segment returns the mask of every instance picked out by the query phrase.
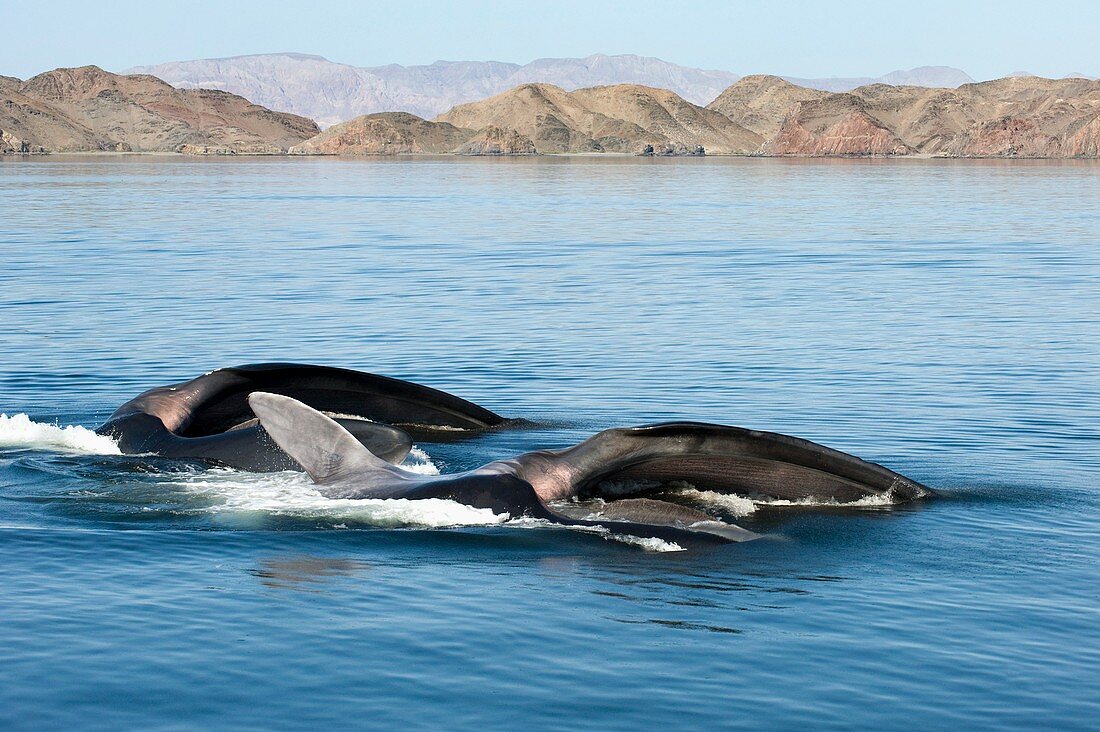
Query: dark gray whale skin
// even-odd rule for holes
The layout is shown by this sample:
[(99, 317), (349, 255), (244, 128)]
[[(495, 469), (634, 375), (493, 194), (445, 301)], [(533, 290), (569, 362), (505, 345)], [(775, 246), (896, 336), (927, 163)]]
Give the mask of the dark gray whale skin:
[(504, 423), (504, 418), (458, 397), (414, 383), (346, 369), (302, 364), (266, 363), (219, 369), (185, 382), (151, 389), (120, 406), (96, 432), (115, 438), (124, 454), (150, 453), (167, 457), (198, 460), (258, 472), (292, 469), (299, 467), (266, 433), (247, 404), (249, 392), (264, 391), (289, 396), (332, 416), (369, 450), (391, 462), (400, 462), (409, 452), (413, 443), (409, 431), (428, 438), (434, 430), (447, 437), (459, 430), (478, 430)]
[[(682, 543), (747, 541), (758, 535), (692, 507), (653, 498), (620, 498), (603, 486), (632, 482), (658, 485), (678, 481), (691, 482), (696, 488), (763, 498), (847, 503), (873, 496), (887, 496), (896, 503), (932, 495), (928, 488), (882, 466), (812, 442), (779, 434), (719, 425), (685, 422), (605, 430), (568, 449), (534, 451), (459, 474), (430, 476), (409, 472), (376, 457), (336, 422), (296, 400), (275, 394), (253, 393), (248, 402), (273, 439), (311, 475), (321, 493), (332, 498), (447, 499), (500, 514), (531, 517), (565, 525), (601, 528), (613, 533)], [(576, 502), (577, 498), (598, 498), (595, 511)]]

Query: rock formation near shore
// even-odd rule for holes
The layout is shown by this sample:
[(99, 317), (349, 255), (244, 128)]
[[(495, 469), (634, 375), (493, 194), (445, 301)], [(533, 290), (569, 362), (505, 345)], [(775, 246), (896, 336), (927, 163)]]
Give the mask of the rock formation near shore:
[(538, 153), (531, 139), (513, 129), (506, 129), (494, 126), (490, 126), (476, 132), (474, 136), (460, 147), (457, 152), (463, 155), (529, 155)]
[(492, 127), (479, 130), (461, 128), (445, 122), (432, 122), (408, 113), (398, 112), (366, 115), (328, 128), (314, 137), (291, 148), (289, 153), (299, 155), (381, 155), (457, 153), (467, 155), (511, 155), (532, 154), (536, 152), (531, 141), (514, 130)]
[(725, 90), (720, 95), (707, 105), (708, 109), (718, 112), (767, 139), (773, 137), (779, 130), (787, 116), (798, 108), (799, 103), (826, 98), (829, 93), (797, 86), (777, 76), (765, 75), (754, 75), (745, 77)]
[(359, 155), (435, 154), (452, 152), (472, 136), (473, 131), (460, 129), (450, 124), (430, 122), (406, 112), (393, 112), (367, 115), (330, 127), (319, 134), (291, 148), (291, 154)]
[(600, 152), (639, 153), (647, 146), (662, 147), (668, 145), (702, 146), (715, 153), (748, 154), (759, 149), (763, 138), (719, 113), (690, 103), (670, 91), (634, 85), (620, 85), (582, 89), (571, 92), (549, 84), (526, 84), (480, 102), (457, 106), (435, 120), (471, 129), (492, 126), (513, 129), (531, 139), (538, 151), (551, 153)]
[(228, 92), (208, 90), (179, 90), (149, 75), (120, 76), (94, 66), (56, 69), (23, 81), (9, 77), (0, 78), (0, 152), (148, 151), (153, 152), (187, 152), (205, 154), (281, 154), (294, 145), (317, 134), (317, 125), (305, 118), (266, 109)]

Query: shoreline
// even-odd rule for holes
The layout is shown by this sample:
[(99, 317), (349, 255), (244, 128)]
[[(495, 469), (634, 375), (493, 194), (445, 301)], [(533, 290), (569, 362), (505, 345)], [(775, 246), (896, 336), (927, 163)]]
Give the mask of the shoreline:
[(0, 153), (0, 162), (17, 161), (29, 162), (74, 157), (106, 159), (155, 157), (188, 160), (230, 160), (287, 159), (352, 161), (357, 160), (498, 160), (565, 159), (661, 160), (696, 161), (709, 159), (728, 160), (832, 160), (873, 161), (931, 160), (954, 161), (1003, 161), (1007, 162), (1046, 161), (1100, 161), (1100, 156), (960, 156), (919, 153), (900, 155), (782, 155), (721, 153), (702, 155), (640, 155), (629, 153), (603, 152), (571, 153), (544, 153), (517, 155), (466, 155), (450, 153), (415, 153), (360, 155), (347, 155), (283, 153), (192, 154), (169, 151), (131, 151), (86, 150), (82, 151), (35, 153)]

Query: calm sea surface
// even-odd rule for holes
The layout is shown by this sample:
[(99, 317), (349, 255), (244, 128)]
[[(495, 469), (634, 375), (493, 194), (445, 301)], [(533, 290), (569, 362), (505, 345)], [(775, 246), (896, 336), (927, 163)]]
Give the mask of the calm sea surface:
[[(57, 157), (0, 163), (0, 447), (0, 728), (464, 728), (1093, 727), (1100, 716), (1100, 163), (1062, 162), (558, 159), (508, 160), (217, 160)], [(276, 360), (341, 365), (430, 384), (536, 426), (452, 444), (420, 444), (422, 468), (451, 472), (534, 448), (567, 446), (604, 427), (685, 418), (793, 433), (882, 463), (942, 491), (941, 498), (915, 506), (851, 508), (760, 507), (741, 523), (768, 536), (751, 544), (661, 552), (573, 531), (525, 526), (458, 506), (324, 500), (296, 472), (263, 476), (119, 454), (86, 430), (135, 393), (223, 366)]]

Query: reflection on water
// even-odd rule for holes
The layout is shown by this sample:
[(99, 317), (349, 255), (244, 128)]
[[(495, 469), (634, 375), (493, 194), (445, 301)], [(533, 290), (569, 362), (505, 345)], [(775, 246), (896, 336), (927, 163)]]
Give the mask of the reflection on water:
[[(540, 159), (524, 160), (199, 160), (147, 157), (58, 158), (0, 165), (0, 427), (0, 726), (199, 727), (372, 726), (449, 728), (578, 727), (898, 727), (1086, 727), (1100, 715), (1093, 670), (1100, 666), (1100, 623), (1095, 612), (1100, 558), (1100, 287), (1100, 166), (1094, 161), (940, 161)], [(393, 375), (450, 391), (524, 423), (524, 427), (420, 446), (443, 473), (538, 448), (564, 448), (605, 427), (689, 418), (799, 434), (887, 465), (939, 490), (938, 498), (900, 507), (726, 506), (765, 540), (662, 554), (578, 531), (525, 526), (444, 506), (400, 506), (328, 501), (300, 474), (255, 476), (178, 461), (112, 454), (87, 431), (137, 392), (227, 365), (276, 360), (322, 363)]]
[(263, 559), (258, 567), (250, 571), (265, 587), (307, 591), (318, 591), (319, 587), (336, 578), (358, 577), (370, 569), (370, 564), (359, 560), (310, 556), (291, 557)]

